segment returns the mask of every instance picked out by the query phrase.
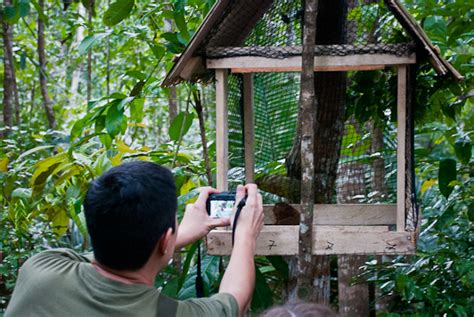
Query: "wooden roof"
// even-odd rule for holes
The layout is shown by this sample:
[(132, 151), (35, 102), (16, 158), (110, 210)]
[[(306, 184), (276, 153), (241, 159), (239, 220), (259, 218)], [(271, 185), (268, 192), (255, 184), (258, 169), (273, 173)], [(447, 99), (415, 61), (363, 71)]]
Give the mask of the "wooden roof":
[[(260, 0), (260, 5), (259, 10), (253, 11), (240, 10), (248, 3), (255, 0), (218, 0), (216, 2), (187, 46), (168, 73), (162, 84), (164, 86), (172, 86), (184, 80), (189, 80), (196, 71), (205, 67), (202, 60), (198, 57), (198, 51), (203, 45), (211, 47), (224, 46), (237, 46), (241, 45), (257, 23), (262, 17), (274, 1), (272, 0)], [(438, 48), (434, 46), (424, 31), (416, 21), (398, 0), (385, 0), (385, 3), (405, 30), (410, 34), (417, 45), (418, 50), (423, 52), (427, 56), (429, 61), (437, 73), (442, 76), (450, 76), (456, 80), (462, 80), (463, 76), (447, 61), (442, 57)], [(209, 36), (211, 31), (219, 24), (219, 31), (211, 36)], [(229, 27), (237, 24), (243, 26), (238, 29)]]

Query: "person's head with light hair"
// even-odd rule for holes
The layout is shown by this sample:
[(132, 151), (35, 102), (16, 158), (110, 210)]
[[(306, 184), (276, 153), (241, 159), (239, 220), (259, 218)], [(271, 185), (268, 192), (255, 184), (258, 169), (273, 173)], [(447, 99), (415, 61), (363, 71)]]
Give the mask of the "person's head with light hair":
[(284, 305), (275, 307), (268, 310), (263, 313), (260, 317), (337, 317), (338, 315), (330, 308), (320, 304), (303, 302), (291, 302)]

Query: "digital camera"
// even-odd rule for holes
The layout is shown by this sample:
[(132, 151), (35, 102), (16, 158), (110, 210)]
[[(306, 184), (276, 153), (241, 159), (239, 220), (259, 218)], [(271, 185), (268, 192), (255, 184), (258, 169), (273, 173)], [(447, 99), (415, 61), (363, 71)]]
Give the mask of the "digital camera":
[(231, 218), (235, 203), (235, 199), (236, 193), (234, 192), (221, 192), (223, 193), (210, 194), (207, 203), (207, 211), (211, 218)]

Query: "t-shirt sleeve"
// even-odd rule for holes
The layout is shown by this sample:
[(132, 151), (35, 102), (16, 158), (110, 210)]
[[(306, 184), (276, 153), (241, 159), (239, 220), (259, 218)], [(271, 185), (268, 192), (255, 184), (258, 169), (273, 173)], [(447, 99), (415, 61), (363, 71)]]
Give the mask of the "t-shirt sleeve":
[(236, 300), (233, 295), (225, 293), (221, 293), (211, 296), (213, 297), (208, 298), (190, 299), (178, 302), (177, 317), (191, 316), (198, 317), (210, 317), (217, 316), (228, 317), (239, 316), (239, 309), (238, 304)]

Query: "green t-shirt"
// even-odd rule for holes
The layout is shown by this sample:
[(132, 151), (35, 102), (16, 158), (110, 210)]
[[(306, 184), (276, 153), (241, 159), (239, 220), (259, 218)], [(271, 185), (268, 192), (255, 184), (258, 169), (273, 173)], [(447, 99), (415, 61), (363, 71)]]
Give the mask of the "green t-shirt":
[(92, 266), (90, 258), (78, 254), (71, 250), (65, 249), (55, 249), (41, 252), (26, 261), (22, 267), (10, 302), (4, 317), (29, 316), (65, 316), (69, 317), (78, 316), (175, 316), (238, 316), (238, 305), (234, 297), (229, 294), (217, 294), (209, 298), (191, 299), (179, 301), (164, 296), (155, 288), (142, 284), (126, 284), (112, 280), (102, 275)]

